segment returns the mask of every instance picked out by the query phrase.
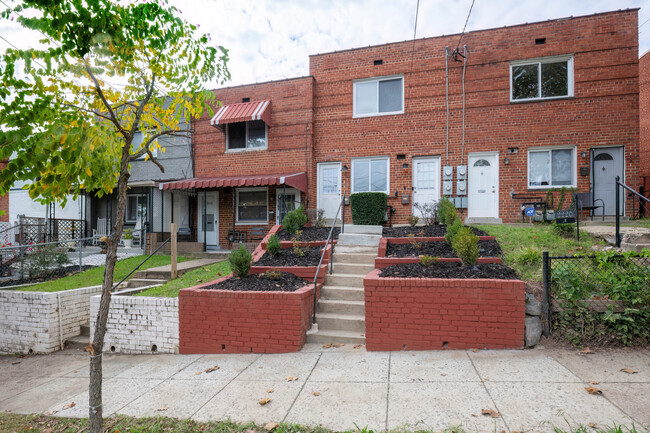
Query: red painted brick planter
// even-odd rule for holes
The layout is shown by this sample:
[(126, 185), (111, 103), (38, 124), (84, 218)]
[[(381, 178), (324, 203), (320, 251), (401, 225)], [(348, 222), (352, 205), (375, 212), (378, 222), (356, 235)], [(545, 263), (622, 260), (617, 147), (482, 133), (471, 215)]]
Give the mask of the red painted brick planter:
[[(412, 263), (419, 263), (420, 259), (419, 257), (386, 257), (387, 249), (387, 244), (407, 244), (411, 242), (445, 242), (444, 237), (417, 237), (412, 240), (409, 238), (381, 238), (379, 246), (378, 256), (375, 260), (375, 268), (382, 269), (392, 265)], [(479, 257), (477, 261), (480, 263), (488, 263), (501, 264), (502, 262), (500, 258), (496, 257)], [(437, 259), (442, 262), (461, 262), (460, 258), (444, 258), (442, 257)], [(493, 240), (496, 238), (492, 236), (480, 236), (479, 240)]]
[(294, 292), (243, 292), (219, 290), (205, 290), (201, 288), (232, 277), (228, 276), (215, 281), (191, 288), (179, 290), (179, 350), (181, 354), (232, 353), (282, 353), (299, 351), (304, 345), (313, 307), (313, 285), (308, 285)]
[[(397, 244), (406, 244), (412, 242), (429, 242), (446, 241), (444, 237), (425, 237), (403, 238), (396, 238), (384, 237), (380, 239), (378, 255), (380, 257), (385, 257), (388, 243)], [(494, 240), (497, 239), (493, 236), (479, 236), (479, 240)]]
[[(274, 225), (262, 241), (260, 245), (265, 251), (268, 239), (271, 235), (276, 234), (282, 229), (282, 225)], [(320, 246), (324, 246), (326, 244), (326, 240), (321, 241), (312, 241), (302, 242), (300, 243), (310, 247)], [(281, 248), (289, 248), (293, 247), (293, 242), (289, 241), (280, 241)], [(337, 241), (334, 240), (330, 242), (335, 245)]]
[(408, 278), (379, 278), (380, 271), (375, 269), (364, 278), (366, 331), (366, 348), (373, 351), (384, 350), (422, 350), (484, 348), (491, 349), (520, 348), (524, 343), (525, 309), (525, 282), (518, 280)]

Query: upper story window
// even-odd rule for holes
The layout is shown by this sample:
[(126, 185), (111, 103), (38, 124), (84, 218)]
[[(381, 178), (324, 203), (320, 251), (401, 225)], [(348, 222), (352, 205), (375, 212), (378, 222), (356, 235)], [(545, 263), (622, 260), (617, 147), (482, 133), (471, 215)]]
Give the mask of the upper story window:
[(355, 81), (353, 84), (353, 109), (354, 117), (360, 117), (380, 115), (397, 114), (403, 113), (404, 101), (403, 77), (399, 76), (386, 77)]
[(574, 147), (569, 148), (537, 149), (530, 149), (528, 152), (528, 187), (532, 189), (539, 188), (545, 188), (563, 186), (576, 186), (576, 152)]
[[(132, 152), (135, 153), (139, 151), (144, 141), (144, 132), (140, 131), (136, 131), (134, 135), (132, 142)], [(158, 155), (158, 148), (150, 146), (153, 157), (156, 158)], [(145, 159), (147, 154), (145, 154), (138, 158), (138, 160)], [(155, 140), (153, 144), (156, 144)]]
[(386, 157), (375, 157), (371, 158), (360, 158), (352, 160), (352, 193), (363, 192), (381, 192), (388, 193), (389, 189), (389, 159)]
[(573, 96), (573, 56), (562, 56), (514, 62), (510, 63), (511, 90), (510, 101), (522, 101), (557, 98)]
[(226, 125), (226, 150), (232, 150), (263, 149), (267, 147), (267, 128), (264, 120), (253, 120), (251, 121), (231, 123)]

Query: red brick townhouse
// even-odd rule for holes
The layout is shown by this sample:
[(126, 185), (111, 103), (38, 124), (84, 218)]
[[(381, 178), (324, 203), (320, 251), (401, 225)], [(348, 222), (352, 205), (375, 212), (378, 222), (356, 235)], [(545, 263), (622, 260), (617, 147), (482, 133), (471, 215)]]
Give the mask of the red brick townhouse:
[(194, 124), (193, 152), (196, 178), (162, 184), (162, 188), (196, 194), (198, 241), (210, 246), (229, 246), (228, 237), (246, 237), (281, 220), (282, 200), (286, 191), (289, 209), (301, 201), (309, 208), (324, 208), (328, 217), (335, 213), (342, 194), (377, 190), (389, 194), (388, 204), (395, 209), (392, 223), (405, 223), (415, 203), (439, 199), (443, 194), (453, 198), (462, 215), (472, 221), (519, 221), (522, 202), (546, 199), (548, 190), (574, 187), (604, 201), (606, 215), (615, 214), (614, 178), (617, 174), (629, 185), (637, 187), (640, 181), (639, 113), (639, 77), (637, 9), (633, 9), (466, 33), (375, 46), (310, 56), (310, 76), (300, 78), (214, 90), (222, 105), (213, 116), (206, 115)]
[(639, 97), (640, 119), (640, 130), (641, 156), (641, 173), (645, 178), (646, 192), (650, 186), (650, 51), (647, 51), (639, 60)]

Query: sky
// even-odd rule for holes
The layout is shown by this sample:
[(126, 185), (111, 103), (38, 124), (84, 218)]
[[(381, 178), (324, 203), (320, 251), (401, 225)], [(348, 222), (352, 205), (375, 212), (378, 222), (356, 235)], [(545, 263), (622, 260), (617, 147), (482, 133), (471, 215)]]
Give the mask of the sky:
[[(229, 48), (231, 81), (223, 85), (211, 83), (209, 87), (215, 88), (309, 75), (308, 55), (413, 39), (417, 0), (167, 0), (182, 11), (182, 16), (190, 22), (199, 25), (202, 32), (211, 34), (211, 43)], [(629, 8), (639, 8), (639, 50), (641, 55), (650, 49), (650, 0), (475, 0), (467, 25), (467, 31), (477, 30)], [(461, 33), (473, 0), (419, 0), (416, 38)], [(21, 29), (16, 23), (3, 20), (0, 25), (0, 45), (1, 52), (11, 44), (23, 48), (37, 45), (42, 36)], [(4, 8), (3, 4), (16, 4), (8, 0), (0, 0), (0, 8)]]

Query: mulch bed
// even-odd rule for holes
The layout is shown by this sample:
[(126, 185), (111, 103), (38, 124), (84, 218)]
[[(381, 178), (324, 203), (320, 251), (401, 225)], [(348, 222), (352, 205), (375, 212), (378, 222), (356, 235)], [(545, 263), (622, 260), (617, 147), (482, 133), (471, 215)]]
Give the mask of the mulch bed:
[[(454, 258), (458, 256), (447, 242), (441, 241), (435, 241), (433, 242), (424, 242), (414, 243), (420, 245), (419, 249), (411, 243), (403, 244), (398, 244), (388, 243), (386, 257), (409, 257), (423, 255), (427, 255), (437, 257)], [(479, 240), (479, 257), (500, 257), (502, 253), (500, 246), (496, 240)]]
[[(387, 227), (383, 228), (383, 237), (406, 237), (410, 234), (420, 237), (443, 237), (446, 233), (446, 225), (435, 225), (433, 226), (420, 226), (412, 227), (408, 226), (398, 227)], [(491, 236), (486, 232), (474, 227), (470, 227), (473, 233), (478, 236)]]
[(308, 284), (305, 280), (290, 273), (284, 272), (280, 272), (281, 277), (277, 279), (268, 277), (264, 274), (249, 275), (243, 278), (233, 277), (213, 285), (203, 287), (200, 289), (211, 290), (249, 291), (274, 291), (293, 292), (303, 287)]
[(469, 279), (519, 279), (514, 270), (504, 265), (494, 264), (478, 264), (475, 266), (464, 266), (460, 263), (454, 262), (439, 262), (431, 266), (425, 267), (418, 263), (410, 264), (401, 264), (389, 266), (381, 271), (380, 277), (417, 278), (446, 278)]
[(282, 248), (279, 253), (272, 257), (267, 251), (258, 261), (252, 265), (257, 266), (317, 266), (322, 253), (322, 247), (305, 247), (301, 249), (306, 253), (302, 257), (294, 253), (293, 248)]
[[(329, 235), (331, 227), (310, 227), (303, 227), (299, 240), (304, 242), (317, 241), (326, 241)], [(282, 241), (290, 241), (295, 236), (288, 233), (285, 229), (281, 229), (277, 234), (278, 238)], [(340, 228), (335, 226), (333, 234), (333, 239), (337, 239), (340, 232)]]

